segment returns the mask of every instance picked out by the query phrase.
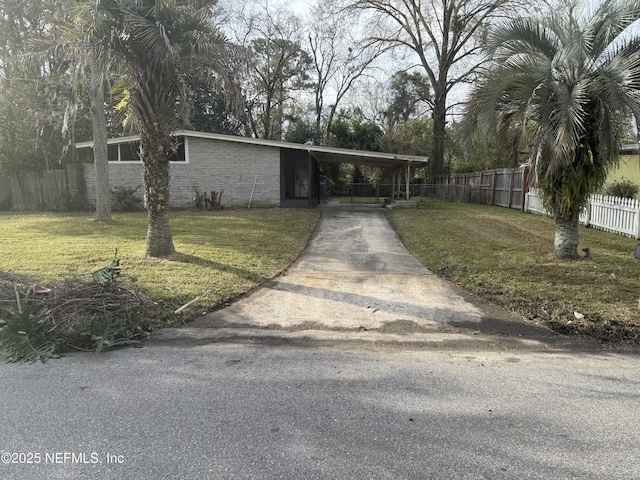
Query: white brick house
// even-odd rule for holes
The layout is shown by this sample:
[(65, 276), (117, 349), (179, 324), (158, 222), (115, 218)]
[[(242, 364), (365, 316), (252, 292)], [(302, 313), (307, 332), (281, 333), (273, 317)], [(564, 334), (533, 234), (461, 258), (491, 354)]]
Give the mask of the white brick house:
[[(225, 206), (247, 206), (250, 200), (252, 205), (312, 208), (319, 203), (319, 182), (318, 161), (365, 164), (392, 167), (399, 167), (414, 162), (425, 162), (426, 158), (373, 152), (366, 152), (281, 142), (191, 131), (179, 131), (175, 133), (179, 145), (178, 152), (170, 164), (170, 206), (179, 208), (192, 207), (194, 203), (195, 190), (208, 193), (212, 191), (223, 192), (221, 202)], [(142, 179), (143, 168), (137, 153), (139, 145), (139, 137), (123, 137), (109, 140), (109, 172), (110, 188), (140, 186), (138, 193), (143, 196)], [(95, 204), (95, 177), (94, 168), (85, 168), (87, 198), (90, 204)], [(85, 142), (75, 145), (80, 150), (92, 148), (94, 142)]]

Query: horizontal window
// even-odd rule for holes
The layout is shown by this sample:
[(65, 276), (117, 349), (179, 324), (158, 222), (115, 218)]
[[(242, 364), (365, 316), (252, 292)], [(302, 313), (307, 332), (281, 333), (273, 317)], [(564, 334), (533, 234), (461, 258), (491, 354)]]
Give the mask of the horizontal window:
[[(141, 160), (140, 155), (140, 144), (139, 140), (134, 142), (109, 145), (108, 150), (108, 160), (111, 162), (138, 162)], [(176, 152), (171, 156), (170, 161), (178, 163), (187, 161), (186, 148), (185, 142), (186, 140), (184, 136), (177, 137), (178, 142)]]
[(140, 161), (140, 142), (131, 142), (133, 143), (119, 144), (119, 161)]

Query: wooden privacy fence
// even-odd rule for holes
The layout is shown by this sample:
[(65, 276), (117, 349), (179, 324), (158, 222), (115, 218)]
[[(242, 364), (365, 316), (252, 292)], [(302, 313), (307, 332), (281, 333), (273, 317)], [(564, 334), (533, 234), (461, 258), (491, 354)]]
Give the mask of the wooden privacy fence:
[[(528, 187), (528, 169), (524, 167), (513, 169), (502, 169), (437, 177), (435, 196), (440, 196), (444, 199), (449, 199), (451, 195), (445, 195), (449, 189), (454, 188), (454, 200), (462, 200), (519, 209), (532, 213), (549, 215), (543, 205), (539, 189)], [(580, 217), (580, 222), (586, 226), (621, 234), (640, 239), (640, 200), (596, 194), (592, 194)]]
[[(592, 194), (580, 217), (580, 223), (586, 226), (629, 236), (636, 239), (640, 239), (640, 200), (597, 194)], [(539, 190), (533, 188), (526, 194), (525, 211), (540, 214), (549, 214), (543, 206)]]
[(52, 170), (33, 172), (23, 172), (11, 175), (11, 202), (14, 209), (20, 211), (64, 211), (68, 209), (69, 203), (69, 192), (67, 171), (62, 169)]
[(446, 185), (464, 189), (468, 198), (468, 201), (490, 205), (495, 205), (522, 210), (524, 206), (523, 188), (526, 184), (527, 169), (523, 167), (516, 168), (500, 169), (436, 177), (436, 184), (440, 189)]
[(12, 205), (11, 198), (11, 181), (9, 177), (0, 177), (0, 211), (10, 209)]

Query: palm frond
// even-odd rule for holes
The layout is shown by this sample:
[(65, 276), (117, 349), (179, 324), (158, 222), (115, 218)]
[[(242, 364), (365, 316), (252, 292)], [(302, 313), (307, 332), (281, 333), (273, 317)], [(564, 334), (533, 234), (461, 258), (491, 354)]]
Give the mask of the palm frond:
[(597, 57), (613, 44), (622, 33), (640, 18), (640, 1), (636, 0), (604, 0), (584, 27), (584, 31), (589, 33), (593, 38), (593, 43), (592, 56)]
[(45, 362), (50, 358), (59, 358), (59, 350), (62, 343), (51, 331), (51, 327), (45, 321), (47, 313), (41, 306), (33, 303), (23, 305), (18, 297), (18, 309), (10, 311), (9, 315), (0, 322), (0, 358), (10, 363), (19, 362), (34, 362), (38, 361)]
[(95, 283), (103, 287), (113, 284), (121, 273), (121, 269), (120, 264), (121, 259), (117, 257), (117, 248), (116, 250), (114, 259), (110, 264), (95, 271), (91, 274), (93, 279)]
[(631, 95), (636, 92), (640, 91), (640, 38), (634, 38), (623, 43), (608, 51), (599, 59), (599, 63), (594, 72), (594, 78), (604, 80), (600, 83), (606, 90), (604, 91), (613, 93), (622, 90), (626, 91)]
[(513, 55), (525, 55), (542, 56), (550, 59), (555, 57), (559, 46), (558, 40), (553, 31), (546, 23), (541, 23), (534, 19), (517, 19), (510, 22), (506, 22), (500, 25), (490, 32), (487, 42), (487, 49), (494, 59), (499, 62), (505, 60)]
[(554, 132), (554, 140), (553, 144), (555, 149), (563, 152), (564, 159), (569, 159), (575, 150), (585, 130), (585, 121), (588, 114), (584, 106), (589, 102), (588, 87), (588, 80), (581, 80), (574, 84), (562, 83), (554, 83), (555, 90), (551, 97), (553, 106), (548, 119), (549, 121), (548, 128)]
[(140, 341), (133, 339), (131, 333), (128, 328), (120, 323), (117, 319), (109, 318), (103, 319), (94, 319), (88, 327), (86, 334), (91, 337), (92, 350), (98, 353), (105, 349), (119, 346), (139, 344)]

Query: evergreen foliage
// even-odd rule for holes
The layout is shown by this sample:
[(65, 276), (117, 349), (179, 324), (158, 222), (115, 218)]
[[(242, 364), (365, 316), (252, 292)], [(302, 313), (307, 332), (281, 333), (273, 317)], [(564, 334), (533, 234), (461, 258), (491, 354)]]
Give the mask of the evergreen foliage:
[(469, 115), (481, 135), (495, 129), (506, 143), (517, 146), (522, 140), (531, 150), (530, 158), (547, 209), (554, 213), (557, 222), (556, 241), (556, 255), (560, 258), (577, 258), (578, 224), (579, 213), (591, 194), (602, 187), (609, 168), (617, 163), (619, 140), (625, 128), (623, 120), (632, 115), (640, 119), (640, 38), (623, 34), (640, 18), (640, 3), (636, 0), (605, 0), (590, 17), (579, 16), (574, 9), (559, 11), (545, 18), (516, 19), (498, 26), (489, 34), (488, 47), (493, 64), (471, 99)]
[(50, 358), (57, 358), (61, 349), (62, 341), (53, 330), (51, 325), (46, 322), (47, 312), (39, 305), (33, 302), (23, 304), (16, 291), (17, 301), (17, 309), (12, 309), (7, 317), (0, 320), (0, 357), (10, 363), (24, 361), (32, 362), (40, 361), (44, 363)]

